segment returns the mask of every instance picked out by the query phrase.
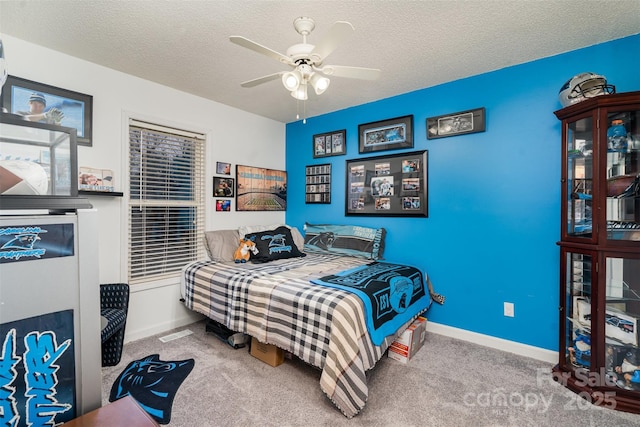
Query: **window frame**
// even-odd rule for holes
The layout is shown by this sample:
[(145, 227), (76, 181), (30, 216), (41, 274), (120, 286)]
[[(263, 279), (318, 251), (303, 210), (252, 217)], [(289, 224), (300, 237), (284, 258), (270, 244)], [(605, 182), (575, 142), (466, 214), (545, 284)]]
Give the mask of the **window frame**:
[(170, 124), (158, 119), (139, 118), (125, 114), (124, 116), (123, 137), (126, 142), (126, 147), (123, 153), (124, 162), (127, 180), (126, 179), (125, 210), (123, 208), (124, 242), (122, 246), (126, 247), (126, 255), (122, 265), (123, 275), (130, 285), (134, 286), (138, 289), (150, 288), (176, 284), (180, 282), (180, 270), (146, 275), (134, 279), (131, 274), (132, 270), (131, 262), (132, 256), (132, 236), (131, 209), (138, 205), (131, 197), (131, 141), (131, 127), (138, 127), (174, 134), (178, 136), (197, 139), (198, 148), (194, 148), (195, 162), (192, 170), (196, 176), (194, 180), (193, 199), (187, 203), (174, 200), (152, 200), (142, 204), (149, 206), (186, 206), (195, 207), (196, 213), (194, 217), (196, 222), (194, 230), (196, 234), (192, 241), (196, 246), (188, 262), (204, 258), (205, 254), (204, 241), (204, 233), (206, 217), (206, 148), (209, 135), (205, 132), (197, 130), (188, 131), (183, 129), (190, 127), (178, 124)]

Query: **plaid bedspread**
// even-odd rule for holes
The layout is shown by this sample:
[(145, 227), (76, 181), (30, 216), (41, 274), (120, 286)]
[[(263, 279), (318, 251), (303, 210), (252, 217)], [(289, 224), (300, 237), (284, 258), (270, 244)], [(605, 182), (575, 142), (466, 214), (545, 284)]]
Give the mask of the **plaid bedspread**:
[(373, 345), (366, 330), (363, 303), (355, 294), (343, 290), (312, 284), (310, 280), (368, 263), (365, 259), (331, 255), (309, 254), (304, 258), (285, 259), (263, 264), (249, 264), (219, 263), (211, 261), (195, 262), (184, 268), (183, 296), (187, 307), (225, 325), (232, 330), (249, 334), (262, 342), (275, 345), (295, 355), (308, 363), (321, 369), (320, 388), (349, 419), (359, 413), (365, 405), (368, 395), (366, 372), (372, 368), (395, 338), (404, 328), (400, 328), (395, 335), (387, 337), (380, 346)]

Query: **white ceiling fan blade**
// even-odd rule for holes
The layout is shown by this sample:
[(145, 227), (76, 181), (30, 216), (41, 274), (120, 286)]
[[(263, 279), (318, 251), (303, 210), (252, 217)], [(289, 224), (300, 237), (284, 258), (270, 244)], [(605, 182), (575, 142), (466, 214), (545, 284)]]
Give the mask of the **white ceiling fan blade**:
[(241, 83), (241, 86), (247, 88), (253, 87), (258, 85), (264, 83), (281, 78), (282, 74), (286, 73), (284, 72), (280, 72), (268, 75)]
[(354, 33), (354, 28), (351, 23), (344, 21), (338, 21), (333, 25), (329, 31), (320, 42), (316, 44), (314, 49), (310, 55), (311, 60), (320, 65), (324, 59), (331, 53), (344, 41), (351, 35)]
[(291, 58), (285, 55), (250, 40), (244, 37), (240, 36), (231, 36), (230, 39), (231, 42), (238, 45), (249, 49), (261, 54), (272, 58), (278, 61), (290, 65), (294, 63)]
[(344, 66), (332, 65), (328, 65), (318, 69), (318, 70), (328, 76), (332, 76), (350, 78), (368, 80), (375, 80), (379, 78), (382, 70), (377, 69), (358, 67)]

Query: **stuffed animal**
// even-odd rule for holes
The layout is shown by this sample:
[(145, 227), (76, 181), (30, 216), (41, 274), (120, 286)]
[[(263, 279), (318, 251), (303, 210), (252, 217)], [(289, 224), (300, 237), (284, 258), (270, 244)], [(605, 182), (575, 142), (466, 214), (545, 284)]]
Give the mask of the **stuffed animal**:
[(258, 253), (258, 249), (253, 241), (246, 239), (240, 239), (240, 244), (234, 253), (234, 259), (235, 263), (245, 263), (249, 260), (250, 256), (250, 252), (255, 255)]

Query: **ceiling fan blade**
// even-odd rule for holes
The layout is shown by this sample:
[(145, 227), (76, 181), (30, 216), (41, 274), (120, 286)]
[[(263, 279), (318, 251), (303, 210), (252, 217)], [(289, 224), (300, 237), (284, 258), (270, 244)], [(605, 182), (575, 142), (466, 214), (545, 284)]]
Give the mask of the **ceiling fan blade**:
[(328, 76), (332, 76), (350, 78), (368, 80), (375, 80), (379, 78), (381, 74), (381, 70), (377, 69), (358, 67), (344, 66), (332, 65), (328, 65), (317, 69)]
[(249, 49), (266, 56), (273, 58), (282, 63), (291, 65), (293, 62), (291, 58), (285, 55), (250, 40), (244, 37), (240, 36), (231, 36), (230, 39), (231, 42), (238, 45)]
[(280, 72), (268, 75), (241, 83), (241, 86), (247, 88), (253, 87), (258, 85), (264, 83), (280, 78), (285, 72)]
[(315, 45), (315, 47), (309, 57), (317, 64), (321, 64), (324, 59), (331, 53), (344, 41), (351, 35), (354, 33), (354, 28), (351, 23), (344, 21), (337, 21), (331, 28), (321, 41)]

